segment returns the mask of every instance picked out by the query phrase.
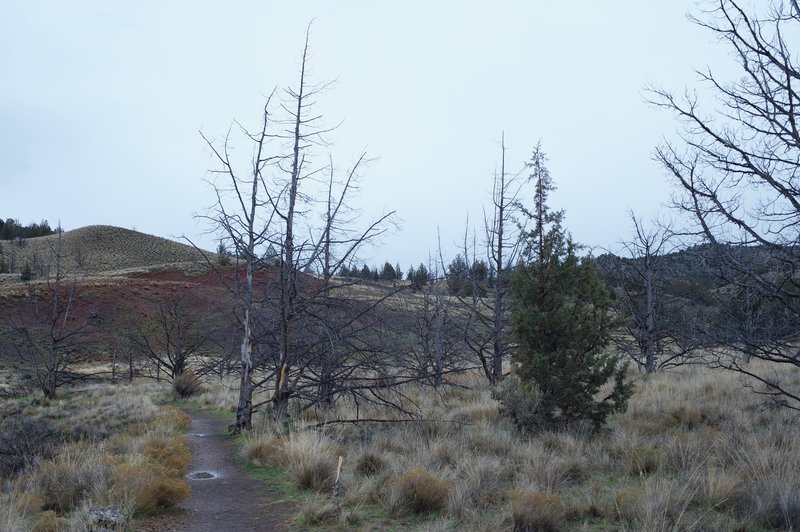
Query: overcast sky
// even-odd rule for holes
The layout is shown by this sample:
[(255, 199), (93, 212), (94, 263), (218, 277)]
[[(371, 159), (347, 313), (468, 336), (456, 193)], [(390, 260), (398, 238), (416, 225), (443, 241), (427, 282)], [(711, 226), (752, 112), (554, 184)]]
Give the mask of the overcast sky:
[(0, 23), (0, 215), (27, 222), (45, 219), (69, 229), (94, 224), (116, 225), (166, 237), (188, 236), (210, 250), (216, 243), (194, 216), (212, 203), (212, 192), (204, 180), (215, 165), (198, 131), (219, 139), (234, 118), (249, 126), (257, 124), (261, 107), (272, 88), (295, 84), (306, 25), (314, 17), (311, 35), (313, 81), (336, 81), (336, 86), (318, 101), (328, 124), (343, 123), (332, 137), (335, 159), (346, 166), (364, 147), (375, 160), (364, 174), (360, 204), (366, 217), (396, 209), (403, 226), (364, 258), (371, 262), (421, 262), (435, 246), (438, 226), (447, 256), (455, 253), (452, 243), (461, 239), (466, 216), (477, 222), (489, 197), (493, 172), (500, 159), (500, 133), (505, 130), (508, 166), (519, 169), (540, 139), (558, 189), (551, 206), (566, 209), (566, 225), (578, 242), (611, 248), (630, 231), (626, 208), (650, 217), (668, 200), (670, 189), (663, 170), (650, 159), (659, 139), (677, 129), (672, 117), (644, 102), (644, 89), (651, 84), (678, 90), (695, 84), (694, 68), (720, 65), (727, 56), (710, 35), (686, 20), (687, 11), (697, 13), (694, 0), (610, 0), (473, 2), (237, 1), (4, 1)]

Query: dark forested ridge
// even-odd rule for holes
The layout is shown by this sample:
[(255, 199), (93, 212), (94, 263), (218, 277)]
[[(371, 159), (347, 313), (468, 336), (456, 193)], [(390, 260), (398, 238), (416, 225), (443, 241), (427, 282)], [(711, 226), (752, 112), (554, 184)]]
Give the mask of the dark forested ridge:
[[(699, 295), (700, 292), (722, 288), (728, 284), (728, 277), (722, 269), (727, 265), (719, 260), (719, 250), (708, 244), (702, 244), (659, 256), (659, 276), (666, 292), (675, 296)], [(744, 246), (722, 245), (717, 246), (739, 263), (746, 266), (761, 275), (782, 270), (784, 263), (778, 259), (763, 246)], [(643, 258), (628, 258), (606, 253), (595, 258), (594, 262), (600, 274), (612, 289), (620, 289), (626, 274), (626, 267), (643, 263)]]
[(32, 222), (27, 225), (22, 225), (18, 219), (8, 218), (4, 220), (0, 217), (0, 240), (11, 240), (19, 238), (32, 238), (51, 235), (57, 232), (49, 224), (48, 220), (42, 220), (40, 223)]

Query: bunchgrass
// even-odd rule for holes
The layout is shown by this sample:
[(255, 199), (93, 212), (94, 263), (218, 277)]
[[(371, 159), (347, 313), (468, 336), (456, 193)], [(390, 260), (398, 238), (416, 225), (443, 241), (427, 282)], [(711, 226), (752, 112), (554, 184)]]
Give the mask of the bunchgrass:
[[(293, 418), (291, 427), (278, 429), (264, 417), (244, 440), (243, 455), (259, 468), (282, 471), (304, 502), (300, 520), (304, 527), (346, 527), (333, 517), (331, 484), (338, 455), (344, 457), (339, 511), (359, 513), (364, 528), (405, 527), (422, 530), (457, 529), (511, 529), (528, 530), (601, 529), (694, 530), (727, 529), (790, 529), (800, 527), (800, 428), (793, 412), (768, 407), (733, 375), (700, 368), (682, 368), (674, 372), (643, 377), (633, 374), (637, 387), (627, 412), (610, 417), (608, 425), (596, 433), (582, 425), (525, 436), (502, 418), (488, 388), (472, 381), (469, 388), (444, 388), (437, 393), (409, 386), (404, 393), (423, 421), (407, 421), (395, 412), (360, 406), (363, 416), (398, 420), (394, 423), (330, 426), (323, 430), (307, 428), (324, 420), (348, 417), (353, 409), (344, 402), (331, 410)], [(211, 385), (214, 403), (234, 405), (235, 393), (226, 398)]]

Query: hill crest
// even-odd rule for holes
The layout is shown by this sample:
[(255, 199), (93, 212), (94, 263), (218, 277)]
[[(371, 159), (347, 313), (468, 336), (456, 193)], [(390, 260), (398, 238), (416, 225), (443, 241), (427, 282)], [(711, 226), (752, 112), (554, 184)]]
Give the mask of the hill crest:
[[(94, 274), (135, 269), (148, 269), (162, 265), (191, 263), (195, 264), (204, 260), (203, 256), (215, 255), (179, 242), (129, 229), (106, 225), (91, 225), (61, 233), (61, 268), (65, 274)], [(0, 256), (13, 274), (19, 274), (28, 262), (35, 277), (46, 277), (55, 273), (55, 258), (59, 234), (48, 236), (1, 242)]]

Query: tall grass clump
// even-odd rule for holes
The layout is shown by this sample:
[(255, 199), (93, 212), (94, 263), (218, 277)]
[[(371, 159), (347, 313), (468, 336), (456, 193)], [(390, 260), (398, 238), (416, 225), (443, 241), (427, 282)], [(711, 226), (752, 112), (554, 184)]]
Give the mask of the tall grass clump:
[(416, 469), (392, 479), (389, 484), (387, 498), (390, 503), (389, 511), (395, 515), (414, 514), (421, 514), (439, 511), (443, 509), (446, 503), (449, 491), (447, 484), (431, 473), (422, 469)]
[(559, 529), (565, 514), (564, 505), (560, 498), (554, 494), (531, 490), (514, 489), (511, 495), (511, 510), (515, 531), (554, 531)]

